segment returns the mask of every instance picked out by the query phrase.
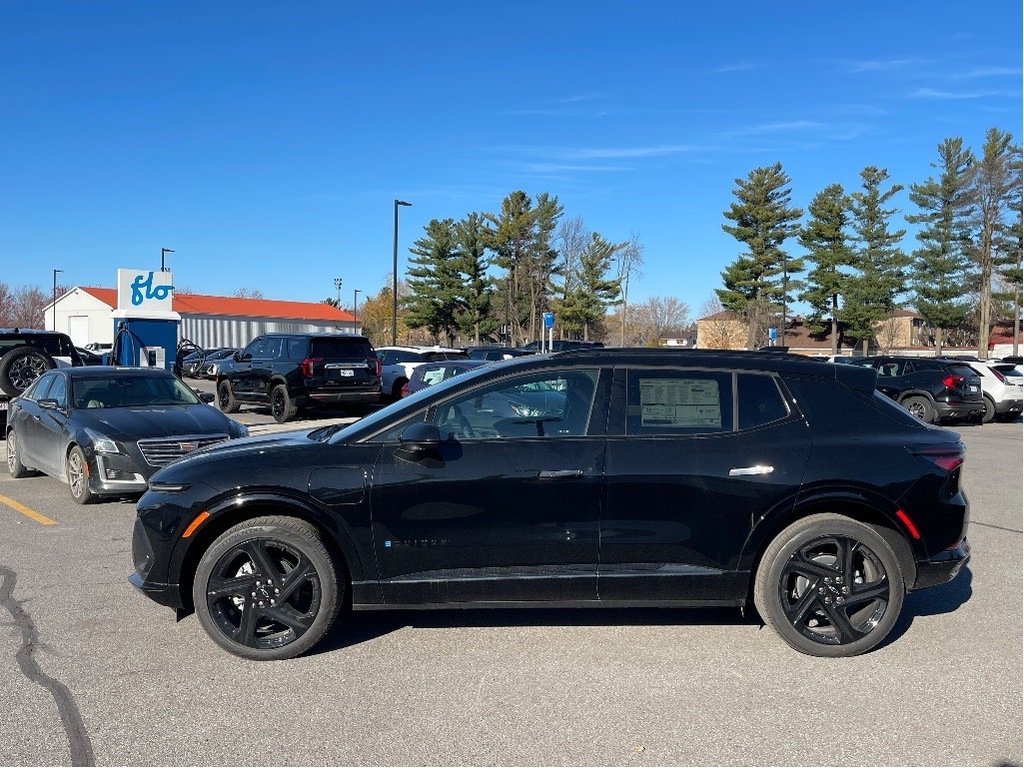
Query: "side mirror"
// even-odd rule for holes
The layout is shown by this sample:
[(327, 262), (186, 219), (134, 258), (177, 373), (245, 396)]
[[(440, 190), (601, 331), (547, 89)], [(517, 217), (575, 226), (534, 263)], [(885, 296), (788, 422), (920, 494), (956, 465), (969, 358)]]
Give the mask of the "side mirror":
[(425, 447), (438, 445), (442, 442), (440, 431), (436, 425), (422, 422), (418, 422), (408, 426), (402, 433), (399, 438), (400, 442), (404, 444), (413, 444)]

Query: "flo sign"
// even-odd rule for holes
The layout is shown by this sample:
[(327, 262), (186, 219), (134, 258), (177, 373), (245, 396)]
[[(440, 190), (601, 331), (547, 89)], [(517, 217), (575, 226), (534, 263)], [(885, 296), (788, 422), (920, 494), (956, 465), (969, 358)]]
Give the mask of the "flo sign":
[(172, 303), (174, 287), (172, 283), (172, 273), (168, 271), (118, 269), (118, 310), (126, 310), (133, 314), (168, 314), (172, 312)]

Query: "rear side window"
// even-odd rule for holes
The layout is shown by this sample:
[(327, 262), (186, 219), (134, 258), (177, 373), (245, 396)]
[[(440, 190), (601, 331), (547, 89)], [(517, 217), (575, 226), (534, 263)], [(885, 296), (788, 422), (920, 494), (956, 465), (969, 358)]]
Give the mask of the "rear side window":
[(732, 430), (732, 378), (730, 374), (700, 371), (664, 370), (631, 370), (627, 378), (627, 435), (696, 434), (727, 432)]
[(326, 359), (349, 358), (367, 358), (374, 355), (373, 348), (367, 339), (360, 337), (331, 336), (333, 337), (317, 337), (312, 339), (311, 348), (312, 356)]
[(738, 378), (739, 427), (741, 430), (754, 428), (787, 418), (789, 410), (774, 377), (769, 375), (741, 374)]
[(971, 366), (964, 364), (951, 364), (949, 367), (950, 372), (954, 375), (963, 377), (966, 380), (974, 382), (980, 379), (979, 375)]

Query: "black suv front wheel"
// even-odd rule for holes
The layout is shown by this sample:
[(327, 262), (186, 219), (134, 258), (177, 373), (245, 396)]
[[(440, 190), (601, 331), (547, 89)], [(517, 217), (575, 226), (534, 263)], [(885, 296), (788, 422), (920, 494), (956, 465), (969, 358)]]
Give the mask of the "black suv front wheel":
[(341, 604), (343, 590), (334, 561), (315, 530), (296, 518), (273, 516), (257, 518), (240, 523), (223, 533), (201, 557), (193, 585), (193, 600), (200, 623), (214, 641), (228, 652), (253, 660), (279, 660), (294, 657), (313, 647), (331, 628)]

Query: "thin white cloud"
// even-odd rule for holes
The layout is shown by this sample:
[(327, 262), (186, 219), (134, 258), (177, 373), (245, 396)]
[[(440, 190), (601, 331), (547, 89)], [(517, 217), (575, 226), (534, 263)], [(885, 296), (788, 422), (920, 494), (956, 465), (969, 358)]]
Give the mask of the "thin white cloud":
[(760, 65), (744, 60), (726, 64), (711, 70), (712, 74), (725, 74), (739, 72), (744, 72), (758, 69)]
[(653, 145), (645, 147), (616, 147), (594, 148), (581, 148), (565, 150), (568, 157), (583, 159), (607, 159), (657, 157), (677, 154), (708, 151), (709, 147), (686, 145)]
[(872, 60), (846, 61), (842, 62), (850, 73), (885, 72), (910, 67), (924, 63), (923, 59), (908, 58), (904, 59)]
[(1021, 68), (1005, 67), (980, 67), (969, 71), (952, 75), (957, 79), (971, 79), (995, 77), (1021, 77), (1022, 73)]
[(941, 100), (967, 100), (985, 98), (996, 96), (1005, 95), (997, 91), (947, 91), (930, 88), (920, 88), (910, 94), (912, 98), (932, 99)]
[(814, 121), (801, 120), (797, 121), (768, 123), (741, 129), (729, 132), (725, 135), (736, 136), (797, 131), (804, 131), (819, 130), (828, 127), (827, 124)]
[(624, 172), (633, 170), (632, 168), (623, 166), (567, 164), (538, 162), (534, 163), (528, 163), (523, 166), (524, 171), (532, 173), (546, 173), (584, 172), (588, 173), (595, 172)]

